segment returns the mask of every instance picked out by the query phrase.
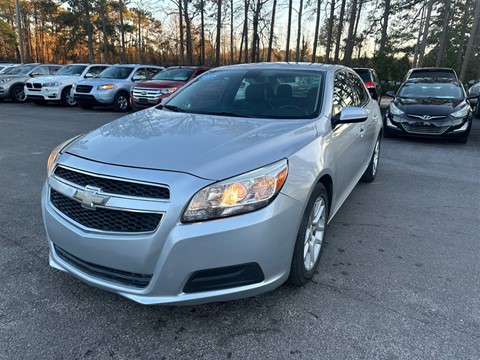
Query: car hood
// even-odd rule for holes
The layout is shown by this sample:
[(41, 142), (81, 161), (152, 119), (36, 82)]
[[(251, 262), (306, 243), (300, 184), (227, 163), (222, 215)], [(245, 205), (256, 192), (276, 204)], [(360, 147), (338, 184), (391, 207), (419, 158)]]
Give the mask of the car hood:
[(164, 88), (179, 87), (183, 86), (186, 82), (181, 81), (163, 80), (149, 80), (145, 81), (135, 82), (135, 86), (137, 87), (154, 88)]
[(129, 78), (125, 79), (120, 79), (100, 78), (90, 78), (92, 79), (87, 79), (78, 81), (77, 84), (88, 85), (94, 85), (92, 86), (103, 84), (113, 84), (129, 82)]
[(74, 82), (80, 78), (82, 77), (78, 75), (58, 76), (53, 75), (49, 75), (47, 76), (35, 77), (28, 80), (27, 82), (31, 83), (36, 82), (43, 82), (41, 83), (48, 82), (56, 82), (65, 83)]
[(181, 172), (212, 180), (220, 180), (258, 168), (289, 156), (295, 151), (304, 146), (316, 136), (315, 122), (307, 120), (275, 120), (214, 116), (171, 112), (153, 108), (129, 115), (106, 125), (84, 136), (70, 145), (65, 151), (70, 154), (98, 162), (123, 166)]
[(397, 98), (395, 101), (395, 105), (400, 109), (409, 114), (426, 114), (434, 116), (439, 116), (448, 115), (453, 112), (455, 108), (459, 107), (460, 104), (464, 103), (464, 99), (437, 99), (429, 98), (419, 99), (415, 99)]

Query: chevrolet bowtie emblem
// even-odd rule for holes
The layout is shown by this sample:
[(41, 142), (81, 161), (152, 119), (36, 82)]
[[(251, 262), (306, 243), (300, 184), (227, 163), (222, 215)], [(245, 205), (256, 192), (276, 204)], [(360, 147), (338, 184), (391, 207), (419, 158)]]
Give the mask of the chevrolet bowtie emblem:
[(78, 200), (80, 200), (83, 206), (90, 209), (95, 209), (99, 205), (105, 205), (108, 200), (111, 197), (99, 194), (101, 189), (96, 187), (90, 186), (87, 185), (84, 190), (76, 190), (73, 197)]

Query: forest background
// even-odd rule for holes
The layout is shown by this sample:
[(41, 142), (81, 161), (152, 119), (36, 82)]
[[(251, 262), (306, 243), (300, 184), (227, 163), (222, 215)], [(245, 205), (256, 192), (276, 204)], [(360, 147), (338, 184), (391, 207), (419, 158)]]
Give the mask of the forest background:
[(68, 63), (74, 62), (107, 63), (144, 63), (164, 65), (204, 65), (215, 66), (247, 62), (280, 61), (338, 63), (354, 67), (374, 67), (384, 82), (400, 81), (410, 67), (433, 66), (454, 68), (463, 81), (480, 78), (480, 0), (159, 0), (27, 0), (19, 1), (18, 22), (15, 0), (0, 0), (0, 62), (19, 62), (21, 53), (18, 30), (20, 24), (25, 62)]

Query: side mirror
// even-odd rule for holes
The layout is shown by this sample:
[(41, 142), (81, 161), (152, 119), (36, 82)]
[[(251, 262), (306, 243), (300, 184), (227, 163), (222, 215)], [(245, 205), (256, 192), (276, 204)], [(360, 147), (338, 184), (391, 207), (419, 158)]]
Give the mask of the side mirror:
[(92, 78), (95, 76), (91, 73), (87, 73), (87, 75), (86, 73), (84, 77), (87, 78)]
[(394, 91), (390, 91), (392, 90), (388, 91), (384, 94), (389, 97), (393, 97), (394, 98), (396, 96)]
[(475, 84), (477, 82), (474, 80), (469, 80), (467, 84), (470, 86)]
[(336, 125), (344, 123), (358, 123), (363, 122), (369, 117), (365, 109), (360, 107), (344, 107), (340, 113), (340, 114), (333, 118), (332, 119), (332, 126), (334, 129)]
[(145, 80), (145, 77), (143, 76), (138, 75), (134, 75), (132, 78), (132, 81), (138, 81)]

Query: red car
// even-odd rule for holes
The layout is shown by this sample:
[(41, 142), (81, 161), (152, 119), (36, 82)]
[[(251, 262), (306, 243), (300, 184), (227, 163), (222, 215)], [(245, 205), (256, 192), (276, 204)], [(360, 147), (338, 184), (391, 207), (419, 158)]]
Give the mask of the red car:
[(135, 82), (131, 89), (131, 104), (134, 109), (138, 110), (147, 108), (161, 103), (163, 99), (169, 96), (181, 87), (194, 78), (210, 69), (209, 67), (197, 66), (173, 66), (175, 67), (170, 67), (158, 73), (150, 80)]

